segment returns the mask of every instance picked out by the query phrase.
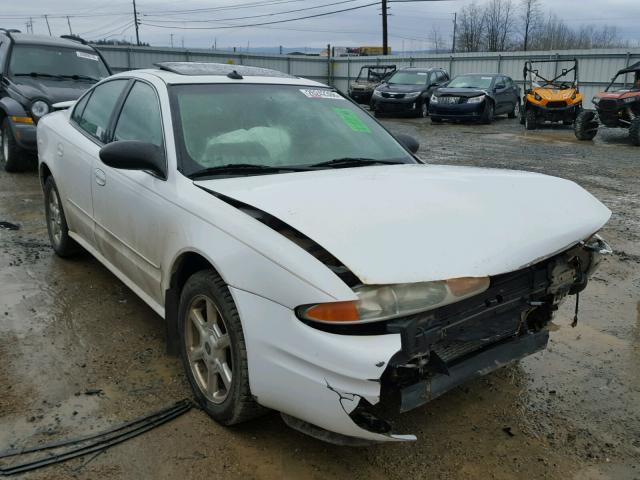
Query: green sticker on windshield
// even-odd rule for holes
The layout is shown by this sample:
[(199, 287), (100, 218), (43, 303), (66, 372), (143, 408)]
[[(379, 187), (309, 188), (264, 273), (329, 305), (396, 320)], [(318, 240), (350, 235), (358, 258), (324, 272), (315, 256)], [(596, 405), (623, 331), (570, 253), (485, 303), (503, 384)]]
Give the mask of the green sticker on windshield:
[(349, 109), (341, 108), (332, 108), (336, 113), (351, 130), (356, 132), (367, 133), (371, 133), (369, 128), (359, 117), (357, 113)]

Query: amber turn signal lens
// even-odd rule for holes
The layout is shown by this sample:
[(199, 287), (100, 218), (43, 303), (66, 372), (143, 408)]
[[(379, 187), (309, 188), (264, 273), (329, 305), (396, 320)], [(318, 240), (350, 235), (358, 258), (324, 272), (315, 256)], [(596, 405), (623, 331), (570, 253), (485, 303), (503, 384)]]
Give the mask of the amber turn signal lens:
[(11, 116), (11, 120), (16, 123), (31, 124), (35, 123), (31, 117), (23, 116)]
[(307, 309), (304, 313), (304, 317), (313, 320), (327, 322), (350, 322), (359, 320), (359, 314), (354, 301), (344, 301), (342, 302), (337, 302), (318, 304)]
[(455, 297), (460, 297), (487, 287), (490, 281), (488, 277), (462, 277), (460, 278), (450, 279), (446, 281), (450, 291)]

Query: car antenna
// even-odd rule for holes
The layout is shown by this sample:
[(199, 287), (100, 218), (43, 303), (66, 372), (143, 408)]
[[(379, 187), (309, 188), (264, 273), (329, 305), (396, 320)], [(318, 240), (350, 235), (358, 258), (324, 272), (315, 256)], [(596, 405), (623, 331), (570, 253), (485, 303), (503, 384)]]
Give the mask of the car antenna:
[(227, 74), (227, 77), (231, 79), (238, 80), (244, 79), (242, 78), (244, 77), (235, 70), (233, 70), (233, 71)]

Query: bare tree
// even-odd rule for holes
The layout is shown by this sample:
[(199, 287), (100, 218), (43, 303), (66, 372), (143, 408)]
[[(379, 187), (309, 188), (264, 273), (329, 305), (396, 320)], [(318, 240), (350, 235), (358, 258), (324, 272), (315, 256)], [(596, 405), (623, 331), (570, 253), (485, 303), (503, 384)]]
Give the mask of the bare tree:
[(474, 2), (462, 9), (458, 17), (457, 47), (460, 51), (469, 52), (476, 52), (480, 50), (483, 34), (485, 18), (484, 17), (484, 11)]
[(541, 21), (542, 12), (541, 11), (540, 0), (521, 0), (521, 18), (522, 24), (523, 46), (524, 51), (528, 51), (530, 35), (533, 31), (538, 28)]
[(504, 51), (513, 29), (513, 5), (512, 0), (490, 0), (485, 9), (485, 47), (487, 51)]

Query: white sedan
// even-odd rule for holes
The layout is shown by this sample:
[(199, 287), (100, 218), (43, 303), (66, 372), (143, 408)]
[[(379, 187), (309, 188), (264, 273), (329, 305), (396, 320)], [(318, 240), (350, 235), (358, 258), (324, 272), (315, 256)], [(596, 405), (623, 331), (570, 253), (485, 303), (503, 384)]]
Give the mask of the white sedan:
[(584, 189), (569, 181), (533, 173), (425, 164), (416, 157), (417, 143), (406, 137), (395, 138), (367, 113), (328, 86), (269, 70), (216, 64), (164, 63), (153, 69), (117, 74), (97, 84), (69, 110), (52, 113), (38, 123), (39, 170), (43, 185), (50, 241), (56, 253), (65, 258), (83, 246), (166, 320), (169, 350), (180, 353), (197, 401), (216, 421), (229, 426), (271, 409), (279, 411), (288, 425), (321, 439), (342, 444), (415, 439), (392, 431), (393, 416), (424, 404), (461, 383), (546, 348), (549, 333), (547, 327), (560, 301), (582, 290), (608, 246), (596, 234), (610, 218), (610, 211)]

